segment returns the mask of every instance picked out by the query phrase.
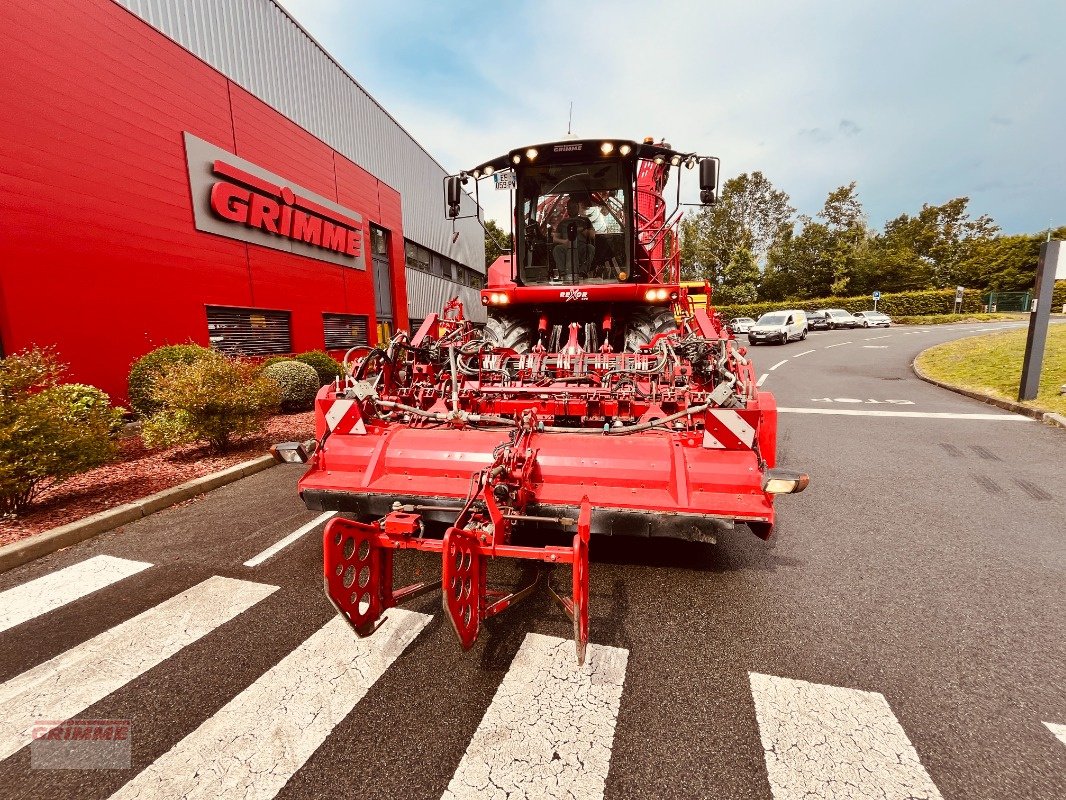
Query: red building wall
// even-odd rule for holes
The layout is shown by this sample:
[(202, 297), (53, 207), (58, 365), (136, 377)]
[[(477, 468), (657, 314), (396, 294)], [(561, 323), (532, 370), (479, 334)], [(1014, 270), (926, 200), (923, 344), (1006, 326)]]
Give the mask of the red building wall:
[(372, 263), (361, 271), (195, 230), (182, 131), (188, 132), (362, 214), (364, 221), (364, 252), (370, 253), (369, 222), (389, 230), (395, 325), (407, 326), (400, 195), (111, 0), (37, 0), (0, 4), (0, 40), (5, 57), (0, 76), (0, 338), (7, 353), (32, 345), (53, 345), (70, 368), (69, 379), (96, 385), (123, 400), (129, 366), (136, 358), (158, 345), (191, 341), (208, 345), (205, 305), (237, 306), (290, 311), (294, 351), (323, 347), (322, 312), (364, 314), (375, 331)]

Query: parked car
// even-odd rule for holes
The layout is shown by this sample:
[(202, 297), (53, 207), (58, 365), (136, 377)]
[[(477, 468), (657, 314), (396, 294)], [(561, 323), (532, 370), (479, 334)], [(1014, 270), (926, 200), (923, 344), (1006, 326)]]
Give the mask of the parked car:
[(891, 319), (885, 314), (875, 311), (864, 311), (858, 312), (853, 316), (860, 320), (861, 325), (865, 328), (881, 326), (890, 327), (891, 323)]
[(831, 329), (844, 328), (855, 328), (861, 326), (861, 321), (844, 309), (822, 309), (815, 313), (824, 313), (829, 321), (829, 326)]
[(806, 314), (799, 310), (785, 310), (772, 312), (762, 315), (748, 333), (748, 340), (751, 345), (762, 343), (774, 343), (783, 344), (790, 340), (802, 340), (806, 338), (808, 332)]
[(741, 317), (730, 320), (727, 326), (734, 335), (748, 333), (755, 324), (755, 320), (748, 317)]
[(806, 313), (809, 330), (828, 330), (831, 326), (827, 315), (825, 311), (815, 311)]

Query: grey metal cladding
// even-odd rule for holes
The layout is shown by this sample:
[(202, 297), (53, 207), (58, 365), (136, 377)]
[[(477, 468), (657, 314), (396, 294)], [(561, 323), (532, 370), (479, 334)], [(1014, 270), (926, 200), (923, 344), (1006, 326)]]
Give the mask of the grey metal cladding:
[[(114, 0), (341, 153), (401, 194), (405, 237), (476, 270), (484, 273), (484, 235), (475, 218), (456, 221), (459, 238), (452, 243), (452, 223), (444, 218), (443, 177), (448, 173), (274, 0)], [(474, 199), (464, 194), (461, 214), (475, 214)]]
[(415, 319), (423, 319), (431, 313), (439, 312), (447, 301), (456, 296), (462, 301), (465, 316), (475, 322), (482, 323), (486, 321), (486, 310), (480, 300), (480, 291), (474, 288), (460, 285), (446, 279), (413, 269), (407, 269), (406, 275), (409, 315)]

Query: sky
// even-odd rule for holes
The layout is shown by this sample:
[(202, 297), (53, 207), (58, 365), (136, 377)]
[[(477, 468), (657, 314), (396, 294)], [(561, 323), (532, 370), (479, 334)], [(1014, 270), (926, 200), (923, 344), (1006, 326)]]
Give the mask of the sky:
[[(1066, 224), (1066, 60), (1059, 49), (1066, 24), (1066, 2), (829, 1), (783, 2), (528, 2), (280, 0), (289, 11), (373, 97), (450, 172), (468, 169), (519, 146), (564, 138), (573, 102), (573, 132), (583, 138), (664, 138), (677, 149), (721, 158), (723, 178), (758, 170), (788, 194), (800, 214), (816, 215), (830, 190), (854, 181), (872, 227), (880, 229), (887, 220), (962, 196), (969, 197), (971, 215), (990, 214), (1005, 233), (1026, 233)], [(507, 214), (506, 194), (481, 183), (486, 217), (503, 220)], [(694, 172), (682, 175), (685, 198), (695, 198), (698, 179)]]

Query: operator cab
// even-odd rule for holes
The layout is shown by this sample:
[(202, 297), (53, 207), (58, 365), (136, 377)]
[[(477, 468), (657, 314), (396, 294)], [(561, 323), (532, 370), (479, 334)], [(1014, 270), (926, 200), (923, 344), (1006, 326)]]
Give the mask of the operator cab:
[(573, 164), (530, 164), (517, 172), (519, 204), (517, 226), (518, 282), (523, 285), (565, 285), (625, 282), (631, 274), (628, 251), (630, 208), (632, 200), (632, 164), (618, 158), (614, 161)]

